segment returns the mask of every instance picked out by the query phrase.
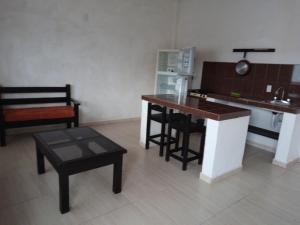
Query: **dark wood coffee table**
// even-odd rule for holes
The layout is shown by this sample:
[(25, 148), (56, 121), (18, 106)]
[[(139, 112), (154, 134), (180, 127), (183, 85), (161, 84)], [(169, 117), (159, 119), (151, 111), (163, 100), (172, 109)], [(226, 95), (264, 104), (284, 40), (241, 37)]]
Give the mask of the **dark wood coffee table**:
[(128, 151), (96, 131), (88, 127), (80, 127), (82, 128), (65, 129), (46, 132), (41, 132), (33, 134), (36, 144), (37, 168), (39, 174), (45, 173), (44, 156), (48, 159), (59, 175), (59, 193), (60, 209), (61, 213), (65, 213), (69, 211), (69, 176), (74, 174), (112, 164), (114, 165), (113, 176), (113, 192), (117, 194), (121, 192), (122, 180), (122, 167), (123, 155)]

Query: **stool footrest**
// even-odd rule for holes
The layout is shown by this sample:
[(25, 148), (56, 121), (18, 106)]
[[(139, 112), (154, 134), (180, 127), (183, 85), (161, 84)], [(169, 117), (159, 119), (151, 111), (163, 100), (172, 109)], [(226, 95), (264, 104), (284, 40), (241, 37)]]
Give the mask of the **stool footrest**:
[[(177, 151), (177, 149), (170, 149), (170, 153), (177, 152), (183, 150), (183, 147), (179, 147)], [(195, 155), (199, 155), (200, 153), (195, 151), (191, 149), (188, 149), (188, 153), (189, 152)]]
[[(158, 135), (154, 135), (150, 136), (149, 141), (150, 142), (154, 143), (158, 145), (160, 145), (160, 141), (156, 140), (155, 139), (155, 138), (159, 138), (161, 136), (159, 133)], [(175, 144), (176, 142), (176, 138), (172, 137), (171, 138), (170, 144)], [(167, 145), (167, 141), (166, 139), (163, 143), (163, 145)]]
[[(193, 154), (194, 155), (196, 156), (188, 157), (187, 160), (189, 162), (195, 160), (202, 159), (202, 155), (200, 153), (195, 151), (191, 149), (188, 149), (188, 152)], [(182, 162), (183, 162), (183, 157), (175, 154), (173, 154), (180, 151), (184, 148), (181, 147), (179, 148), (177, 149), (179, 150), (175, 149), (171, 149), (170, 152), (170, 157), (174, 158)]]
[(156, 138), (161, 137), (161, 134), (157, 134), (153, 135), (150, 135), (149, 138)]

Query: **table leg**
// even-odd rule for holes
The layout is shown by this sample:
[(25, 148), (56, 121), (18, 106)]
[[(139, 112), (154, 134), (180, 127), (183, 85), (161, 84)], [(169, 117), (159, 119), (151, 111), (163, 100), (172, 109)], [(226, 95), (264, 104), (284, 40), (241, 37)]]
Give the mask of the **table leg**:
[(59, 174), (59, 198), (60, 210), (62, 214), (68, 212), (69, 210), (69, 179), (68, 175), (64, 174)]
[(42, 153), (40, 151), (38, 147), (36, 147), (36, 151), (37, 165), (38, 174), (42, 174), (45, 173), (45, 166), (44, 157)]
[(117, 161), (119, 162), (114, 163), (113, 176), (113, 192), (116, 194), (121, 192), (122, 186), (122, 162), (123, 160), (122, 155), (119, 160)]

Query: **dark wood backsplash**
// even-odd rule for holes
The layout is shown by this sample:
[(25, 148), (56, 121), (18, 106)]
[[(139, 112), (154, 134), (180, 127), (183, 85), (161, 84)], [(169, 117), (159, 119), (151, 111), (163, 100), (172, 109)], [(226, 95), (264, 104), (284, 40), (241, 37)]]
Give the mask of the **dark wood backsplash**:
[[(232, 92), (239, 92), (242, 97), (261, 99), (272, 99), (277, 88), (282, 87), (284, 88), (286, 93), (285, 98), (290, 98), (294, 101), (300, 101), (300, 83), (292, 83), (292, 76), (294, 65), (282, 64), (261, 64), (255, 63), (251, 64), (251, 70), (249, 74), (245, 76), (238, 76), (234, 71), (235, 63), (221, 62), (204, 62), (201, 86), (202, 89), (212, 93), (228, 95)], [(266, 90), (268, 84), (272, 85), (272, 92), (267, 94)]]

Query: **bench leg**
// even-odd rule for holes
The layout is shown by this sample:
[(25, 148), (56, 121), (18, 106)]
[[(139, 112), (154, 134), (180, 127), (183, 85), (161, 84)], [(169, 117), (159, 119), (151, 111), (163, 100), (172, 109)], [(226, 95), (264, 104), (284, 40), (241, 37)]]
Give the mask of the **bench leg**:
[(1, 142), (1, 146), (6, 146), (6, 133), (5, 129), (0, 129), (0, 136)]
[(71, 122), (67, 122), (67, 128), (71, 128), (72, 127), (72, 123)]
[(60, 210), (62, 214), (69, 212), (70, 208), (69, 207), (69, 179), (68, 175), (64, 174), (59, 174), (59, 200)]
[(77, 104), (75, 104), (74, 108), (75, 114), (74, 123), (74, 127), (79, 127), (79, 105)]
[(123, 159), (122, 156), (121, 156), (117, 163), (114, 164), (113, 175), (113, 192), (116, 194), (121, 192), (122, 186), (122, 166), (123, 162), (122, 164)]
[(75, 118), (74, 123), (74, 127), (79, 127), (79, 118), (77, 118), (79, 117)]

